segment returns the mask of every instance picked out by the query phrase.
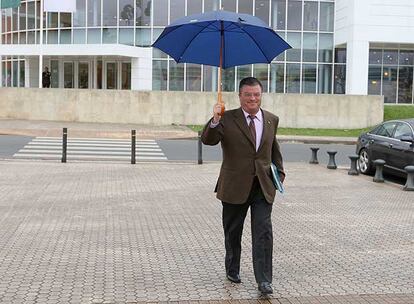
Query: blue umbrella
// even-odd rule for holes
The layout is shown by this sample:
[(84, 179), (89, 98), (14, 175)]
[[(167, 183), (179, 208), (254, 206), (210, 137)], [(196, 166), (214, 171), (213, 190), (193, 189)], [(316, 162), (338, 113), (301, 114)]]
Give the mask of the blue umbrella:
[(270, 28), (259, 18), (246, 14), (240, 14), (221, 10), (192, 15), (178, 19), (165, 28), (159, 37), (152, 46), (161, 50), (171, 56), (178, 63), (193, 63), (202, 64), (220, 67), (219, 72), (219, 103), (222, 103), (221, 98), (221, 68), (227, 68), (239, 65), (243, 65), (257, 63), (269, 63), (278, 55), (287, 49), (292, 47)]

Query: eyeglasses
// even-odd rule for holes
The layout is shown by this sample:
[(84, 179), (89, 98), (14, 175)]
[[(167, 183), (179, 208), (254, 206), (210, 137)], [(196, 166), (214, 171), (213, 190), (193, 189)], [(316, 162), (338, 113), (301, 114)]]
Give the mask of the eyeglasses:
[(260, 93), (251, 93), (245, 92), (241, 94), (245, 97), (252, 98), (250, 97), (260, 98), (262, 94)]

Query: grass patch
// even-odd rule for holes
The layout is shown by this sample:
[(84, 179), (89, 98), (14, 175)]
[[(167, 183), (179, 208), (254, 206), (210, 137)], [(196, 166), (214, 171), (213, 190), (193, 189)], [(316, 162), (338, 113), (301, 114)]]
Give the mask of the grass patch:
[(384, 121), (396, 119), (413, 118), (414, 118), (414, 105), (384, 105)]

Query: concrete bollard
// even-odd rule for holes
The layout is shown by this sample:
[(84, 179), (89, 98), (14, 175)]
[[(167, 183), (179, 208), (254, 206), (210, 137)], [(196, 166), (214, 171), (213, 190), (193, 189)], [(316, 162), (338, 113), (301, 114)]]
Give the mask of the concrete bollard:
[(329, 161), (327, 167), (329, 169), (336, 169), (337, 167), (335, 160), (335, 153), (336, 155), (337, 151), (327, 151), (327, 152), (329, 156)]
[(131, 164), (136, 164), (136, 130), (131, 130)]
[(311, 159), (309, 162), (311, 164), (319, 164), (317, 157), (317, 153), (319, 149), (318, 147), (311, 147), (310, 149), (312, 150), (312, 154)]
[(62, 156), (61, 161), (62, 163), (66, 163), (67, 159), (67, 128), (63, 128), (63, 132), (62, 145)]
[(202, 155), (202, 144), (201, 137), (202, 131), (199, 131), (198, 134), (198, 164), (203, 164)]
[(414, 191), (414, 167), (413, 165), (409, 165), (404, 168), (407, 173), (407, 178), (406, 183), (403, 188), (404, 191)]
[(379, 183), (383, 183), (384, 181), (383, 172), (383, 168), (385, 164), (385, 161), (381, 159), (376, 159), (378, 160), (374, 160), (373, 162), (376, 168), (375, 173), (375, 177), (374, 175), (373, 181)]
[(357, 169), (357, 161), (359, 158), (359, 156), (357, 155), (350, 155), (349, 157), (351, 161), (350, 171), (349, 169), (348, 174), (349, 175), (359, 175), (359, 173)]

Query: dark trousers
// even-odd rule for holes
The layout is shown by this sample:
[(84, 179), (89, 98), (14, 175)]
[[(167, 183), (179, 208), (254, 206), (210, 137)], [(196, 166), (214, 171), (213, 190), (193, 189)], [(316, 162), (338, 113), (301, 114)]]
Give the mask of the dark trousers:
[(252, 247), (253, 265), (256, 282), (272, 282), (272, 261), (273, 243), (272, 224), (271, 220), (272, 204), (267, 203), (261, 190), (257, 178), (255, 178), (248, 200), (245, 204), (231, 204), (223, 202), (223, 216), (222, 214), (224, 232), (226, 253), (225, 262), (226, 272), (229, 274), (239, 274), (240, 267), (241, 245), (242, 234), (244, 221), (250, 206), (251, 210), (251, 221)]

